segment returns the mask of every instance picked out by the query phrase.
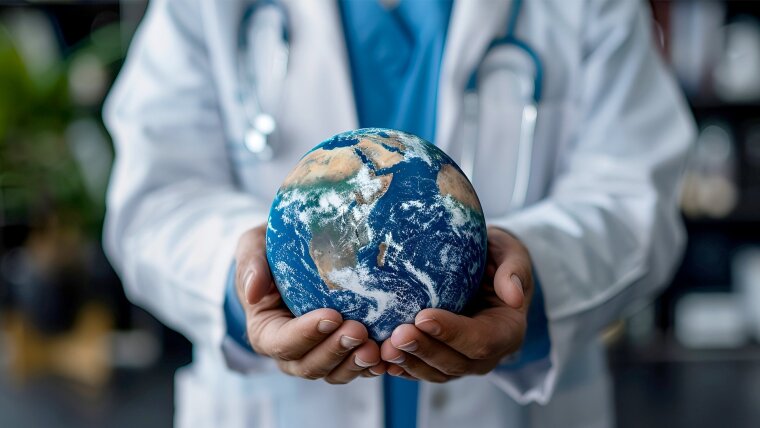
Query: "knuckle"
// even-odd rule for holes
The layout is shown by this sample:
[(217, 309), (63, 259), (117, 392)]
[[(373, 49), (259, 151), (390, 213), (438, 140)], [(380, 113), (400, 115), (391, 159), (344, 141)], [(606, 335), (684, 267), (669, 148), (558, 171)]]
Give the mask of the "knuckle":
[(341, 345), (339, 340), (334, 340), (327, 349), (327, 351), (330, 355), (335, 358), (341, 358), (345, 357), (348, 353), (352, 351), (352, 349), (346, 349)]
[(269, 335), (265, 334), (265, 322), (259, 322), (253, 317), (248, 317), (247, 324), (247, 329), (249, 341), (256, 352), (266, 355), (274, 357), (274, 352), (272, 349), (272, 342), (269, 338)]
[(318, 342), (322, 339), (322, 335), (313, 329), (309, 328), (310, 329), (305, 329), (301, 331), (301, 337), (305, 340), (310, 343)]
[(351, 350), (344, 349), (339, 347), (335, 347), (337, 348), (330, 350), (332, 356), (336, 359), (343, 359)]
[(309, 366), (301, 366), (297, 372), (299, 377), (310, 380), (316, 380), (324, 377), (325, 373), (321, 370), (317, 368)]
[(399, 370), (400, 368), (399, 372), (417, 372), (418, 370), (417, 364), (413, 362), (408, 361), (409, 359), (408, 357), (406, 360), (398, 364)]
[(460, 377), (468, 374), (470, 370), (467, 364), (462, 362), (458, 362), (447, 366), (442, 371), (445, 375), (455, 377)]
[(437, 337), (441, 341), (449, 343), (455, 341), (458, 337), (458, 330), (455, 328), (443, 328)]
[(264, 352), (263, 348), (260, 343), (258, 335), (254, 334), (254, 332), (249, 329), (248, 328), (247, 334), (247, 338), (249, 342), (249, 343), (253, 349), (257, 354), (261, 354), (268, 355), (268, 354)]
[(295, 359), (295, 357), (292, 352), (285, 348), (282, 343), (278, 343), (273, 345), (271, 353), (273, 357), (285, 361), (291, 361)]
[(485, 343), (481, 344), (474, 348), (469, 357), (473, 359), (480, 360), (486, 359), (494, 355), (494, 345), (489, 342)]
[(272, 357), (281, 360), (286, 360), (286, 358), (282, 358), (285, 356), (285, 352), (280, 344), (275, 344), (271, 346), (269, 353)]
[(294, 365), (294, 363), (290, 361), (285, 361), (279, 360), (281, 361), (277, 361), (277, 365), (282, 372), (289, 376), (300, 377), (300, 373), (298, 371), (298, 367)]
[(256, 354), (272, 357), (274, 357), (270, 352), (266, 352), (266, 351), (259, 343), (252, 340), (250, 340), (251, 347)]
[(421, 344), (414, 352), (409, 352), (412, 354), (423, 360), (428, 360), (436, 356), (434, 352), (428, 347)]

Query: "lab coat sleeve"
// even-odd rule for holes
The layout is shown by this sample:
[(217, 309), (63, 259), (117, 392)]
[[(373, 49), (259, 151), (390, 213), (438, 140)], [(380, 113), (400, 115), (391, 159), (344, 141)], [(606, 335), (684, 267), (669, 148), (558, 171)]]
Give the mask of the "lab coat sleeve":
[(694, 136), (693, 122), (677, 86), (666, 70), (652, 40), (652, 21), (644, 2), (608, 0), (588, 2), (583, 40), (583, 57), (578, 104), (581, 115), (573, 140), (574, 146), (564, 170), (557, 175), (547, 198), (519, 212), (495, 219), (493, 223), (515, 234), (528, 247), (543, 290), (551, 344), (550, 360), (533, 364), (518, 370), (496, 370), (490, 374), (492, 380), (519, 402), (548, 402), (558, 379), (574, 353), (588, 346), (607, 325), (649, 301), (667, 284), (681, 255), (685, 239), (678, 209), (679, 183), (687, 153)]
[(265, 223), (268, 204), (238, 190), (225, 146), (226, 140), (204, 38), (200, 1), (158, 1), (153, 1), (131, 47), (123, 70), (107, 100), (104, 116), (115, 143), (116, 158), (108, 194), (104, 237), (107, 254), (122, 278), (128, 299), (148, 310), (164, 323), (189, 337), (195, 346), (222, 349), (226, 331), (223, 310), (226, 280), (238, 238), (246, 229)]

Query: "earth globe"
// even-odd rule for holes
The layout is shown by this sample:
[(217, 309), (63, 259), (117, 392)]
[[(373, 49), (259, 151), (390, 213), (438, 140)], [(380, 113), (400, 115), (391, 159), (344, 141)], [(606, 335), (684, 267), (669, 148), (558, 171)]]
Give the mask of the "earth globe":
[(397, 325), (413, 322), (415, 315), (424, 308), (440, 308), (455, 312), (461, 312), (480, 284), (485, 264), (487, 241), (485, 220), (479, 200), (470, 182), (451, 158), (434, 145), (416, 136), (395, 130), (371, 128), (341, 133), (319, 144), (305, 155), (285, 179), (272, 204), (266, 234), (267, 257), (275, 283), (286, 305), (297, 316), (319, 308), (333, 308), (349, 319), (363, 323), (374, 340), (386, 340)]

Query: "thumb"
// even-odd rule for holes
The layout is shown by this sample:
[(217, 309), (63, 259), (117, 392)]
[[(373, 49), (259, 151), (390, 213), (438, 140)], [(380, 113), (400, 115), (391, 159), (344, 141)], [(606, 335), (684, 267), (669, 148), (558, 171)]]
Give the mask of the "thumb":
[(502, 300), (508, 306), (525, 312), (527, 308), (532, 291), (532, 264), (530, 255), (526, 247), (513, 235), (507, 231), (498, 227), (491, 226), (488, 230), (489, 242), (489, 250), (497, 267), (493, 280), (494, 290), (498, 298)]
[(241, 290), (246, 302), (250, 304), (256, 304), (265, 296), (271, 292), (274, 286), (269, 269), (269, 267), (265, 257), (255, 256), (243, 261), (242, 268), (238, 267), (238, 290)]
[(508, 259), (499, 266), (494, 276), (494, 290), (497, 296), (506, 304), (515, 309), (522, 310), (528, 305), (525, 305), (526, 300), (527, 288), (532, 280), (530, 276), (530, 267), (521, 266), (513, 261)]
[(265, 296), (271, 292), (274, 286), (266, 257), (265, 240), (265, 226), (261, 226), (244, 233), (240, 238), (236, 252), (236, 287), (238, 291), (238, 296), (242, 297), (241, 302), (243, 300), (249, 304), (256, 304)]

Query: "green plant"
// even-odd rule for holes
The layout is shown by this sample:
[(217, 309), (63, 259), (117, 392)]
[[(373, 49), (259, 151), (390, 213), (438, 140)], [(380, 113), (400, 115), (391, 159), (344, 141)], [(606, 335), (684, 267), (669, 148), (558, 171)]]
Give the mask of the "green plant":
[(103, 64), (113, 64), (121, 58), (121, 51), (118, 47), (118, 32), (115, 25), (99, 30), (96, 44), (89, 39), (69, 51), (65, 57), (41, 73), (31, 74), (9, 31), (0, 24), (0, 224), (19, 223), (43, 227), (52, 221), (60, 225), (75, 228), (93, 237), (99, 234), (104, 210), (104, 195), (93, 195), (86, 185), (81, 169), (65, 137), (67, 127), (75, 120), (85, 118), (98, 118), (98, 109), (78, 106), (72, 101), (69, 86), (69, 76), (73, 59), (85, 53), (99, 58)]

